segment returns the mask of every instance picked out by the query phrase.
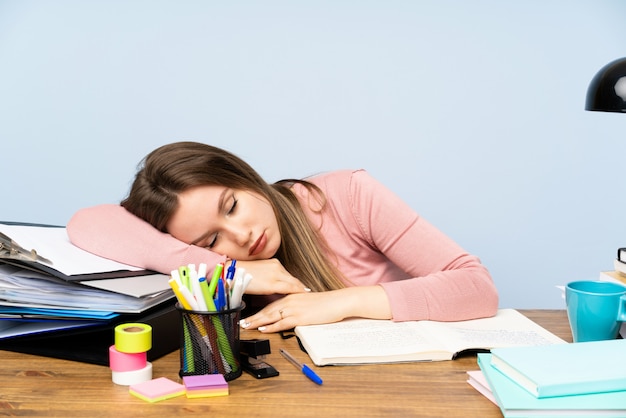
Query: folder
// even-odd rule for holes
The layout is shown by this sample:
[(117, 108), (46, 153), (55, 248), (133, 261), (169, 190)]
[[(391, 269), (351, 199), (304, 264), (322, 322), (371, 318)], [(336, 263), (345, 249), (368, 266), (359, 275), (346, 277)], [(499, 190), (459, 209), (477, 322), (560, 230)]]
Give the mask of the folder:
[(173, 293), (168, 283), (169, 276), (140, 268), (123, 264), (92, 254), (73, 245), (69, 240), (65, 228), (43, 225), (0, 222), (0, 290), (5, 290), (1, 295), (0, 305), (17, 307), (98, 310), (125, 313), (139, 313), (174, 297)]
[[(109, 348), (114, 342), (114, 328), (121, 323), (137, 322), (151, 325), (153, 339), (147, 358), (151, 361), (180, 348), (181, 317), (175, 307), (175, 297), (168, 283), (169, 276), (114, 262), (87, 252), (71, 244), (63, 227), (12, 222), (0, 222), (0, 286), (2, 290), (0, 304), (4, 311), (0, 316), (0, 350), (5, 350), (102, 365), (109, 365)], [(107, 301), (98, 305), (100, 298)]]
[(175, 300), (171, 300), (140, 314), (125, 314), (105, 323), (83, 327), (17, 336), (0, 340), (0, 350), (5, 350), (106, 366), (109, 364), (108, 349), (114, 342), (114, 329), (118, 324), (134, 322), (143, 323), (152, 326), (152, 347), (147, 353), (149, 361), (153, 361), (180, 348), (181, 317), (175, 306)]

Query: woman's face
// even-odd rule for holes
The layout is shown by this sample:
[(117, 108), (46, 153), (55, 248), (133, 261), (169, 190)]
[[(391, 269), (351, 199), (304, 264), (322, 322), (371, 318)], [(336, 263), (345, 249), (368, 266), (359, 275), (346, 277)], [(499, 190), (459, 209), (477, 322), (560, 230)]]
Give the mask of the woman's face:
[(223, 186), (198, 186), (180, 193), (178, 197), (178, 206), (167, 225), (168, 232), (176, 238), (186, 243), (204, 247), (233, 259), (244, 260), (256, 260), (272, 258), (276, 254), (281, 242), (277, 220), (272, 207), (266, 198), (254, 192), (227, 188)]

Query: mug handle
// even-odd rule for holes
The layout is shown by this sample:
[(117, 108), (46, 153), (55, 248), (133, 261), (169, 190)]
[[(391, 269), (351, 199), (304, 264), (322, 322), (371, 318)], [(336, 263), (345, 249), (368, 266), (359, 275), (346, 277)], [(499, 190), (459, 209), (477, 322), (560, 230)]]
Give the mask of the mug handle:
[(625, 294), (620, 297), (620, 301), (618, 313), (617, 318), (618, 321), (626, 322), (626, 294)]

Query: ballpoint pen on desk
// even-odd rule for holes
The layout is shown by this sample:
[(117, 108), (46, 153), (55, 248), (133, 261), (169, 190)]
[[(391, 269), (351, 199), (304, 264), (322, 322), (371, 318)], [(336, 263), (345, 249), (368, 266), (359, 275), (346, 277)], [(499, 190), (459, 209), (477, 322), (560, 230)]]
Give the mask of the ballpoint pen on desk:
[(281, 355), (282, 355), (297, 368), (302, 371), (303, 374), (316, 384), (321, 385), (323, 382), (321, 378), (311, 369), (305, 364), (299, 362), (289, 353), (285, 350), (281, 348), (280, 351)]

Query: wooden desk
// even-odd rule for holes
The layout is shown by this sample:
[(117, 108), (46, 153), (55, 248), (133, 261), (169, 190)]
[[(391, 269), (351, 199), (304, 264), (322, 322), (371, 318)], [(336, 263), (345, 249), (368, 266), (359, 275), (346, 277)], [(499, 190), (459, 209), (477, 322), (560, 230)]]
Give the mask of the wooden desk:
[[(266, 360), (279, 370), (281, 376), (259, 380), (245, 373), (239, 378), (230, 382), (230, 396), (189, 400), (184, 396), (151, 404), (130, 395), (127, 387), (112, 384), (110, 370), (106, 367), (9, 352), (0, 351), (0, 416), (43, 417), (148, 417), (169, 418), (191, 415), (219, 418), (226, 417), (298, 417), (302, 416), (333, 417), (502, 417), (499, 408), (481, 395), (467, 383), (466, 371), (478, 369), (475, 355), (444, 362), (357, 366), (335, 366), (315, 368), (324, 381), (322, 386), (316, 385), (307, 379), (277, 352), (283, 346), (302, 361), (312, 365), (306, 354), (300, 351), (295, 338), (283, 340), (277, 335), (270, 335), (272, 353)], [(572, 341), (566, 311), (522, 310), (525, 315), (567, 341)], [(177, 351), (153, 362), (153, 377), (165, 376), (178, 382), (179, 359)], [(259, 333), (254, 331), (242, 331), (242, 338), (259, 338)]]

